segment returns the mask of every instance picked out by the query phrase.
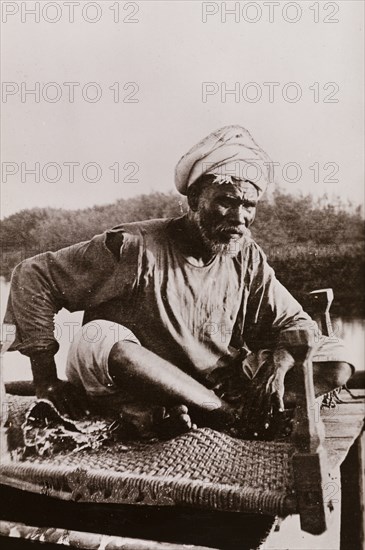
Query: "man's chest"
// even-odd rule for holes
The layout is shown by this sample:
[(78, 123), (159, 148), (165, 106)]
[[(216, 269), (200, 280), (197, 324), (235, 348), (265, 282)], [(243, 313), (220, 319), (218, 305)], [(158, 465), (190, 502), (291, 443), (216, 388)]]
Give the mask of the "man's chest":
[(148, 323), (161, 323), (181, 333), (187, 331), (201, 340), (208, 337), (215, 339), (213, 335), (225, 334), (231, 331), (239, 314), (244, 294), (244, 278), (241, 271), (234, 263), (217, 258), (215, 262), (210, 266), (199, 268), (177, 261), (163, 261), (159, 258), (146, 269), (139, 283), (134, 306), (134, 314)]

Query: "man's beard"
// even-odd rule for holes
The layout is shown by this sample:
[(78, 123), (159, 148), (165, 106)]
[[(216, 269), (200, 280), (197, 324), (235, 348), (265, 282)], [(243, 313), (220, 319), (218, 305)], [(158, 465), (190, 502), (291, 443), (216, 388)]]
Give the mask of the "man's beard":
[(204, 209), (199, 209), (197, 219), (196, 217), (197, 222), (203, 242), (212, 253), (230, 255), (234, 257), (237, 256), (241, 249), (244, 241), (252, 236), (249, 229), (240, 227), (240, 231), (243, 234), (236, 234), (234, 238), (231, 234), (237, 232), (237, 226), (229, 225), (225, 222), (217, 223), (216, 216), (206, 212)]

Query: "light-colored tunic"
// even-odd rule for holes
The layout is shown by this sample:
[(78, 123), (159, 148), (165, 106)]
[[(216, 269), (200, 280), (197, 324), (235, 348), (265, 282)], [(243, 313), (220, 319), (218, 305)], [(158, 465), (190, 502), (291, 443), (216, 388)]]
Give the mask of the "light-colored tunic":
[(313, 360), (322, 361), (347, 361), (343, 343), (337, 338), (318, 338), (317, 326), (276, 278), (260, 247), (251, 239), (245, 241), (237, 255), (219, 254), (207, 265), (200, 267), (191, 264), (181, 253), (172, 239), (168, 230), (171, 219), (160, 219), (121, 225), (92, 239), (55, 252), (48, 252), (26, 260), (15, 268), (12, 279), (11, 290), (5, 321), (17, 325), (17, 337), (12, 349), (16, 349), (27, 355), (46, 349), (56, 352), (59, 346), (53, 335), (55, 313), (64, 307), (71, 311), (85, 310), (84, 323), (97, 319), (103, 319), (124, 325), (134, 333), (142, 345), (201, 381), (216, 367), (223, 366), (234, 350), (244, 346), (253, 351), (273, 347), (283, 331), (299, 327), (307, 328), (317, 333), (318, 348)]

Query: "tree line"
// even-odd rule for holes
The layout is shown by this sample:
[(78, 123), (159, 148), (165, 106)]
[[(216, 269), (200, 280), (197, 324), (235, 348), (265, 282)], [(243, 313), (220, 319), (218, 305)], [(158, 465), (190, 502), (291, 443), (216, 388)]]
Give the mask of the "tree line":
[[(316, 288), (333, 287), (335, 294), (335, 307), (342, 313), (364, 313), (364, 261), (365, 225), (360, 207), (338, 201), (333, 206), (325, 196), (315, 200), (310, 195), (294, 196), (277, 189), (271, 196), (260, 201), (255, 222), (252, 228), (253, 237), (263, 248), (282, 283), (301, 301), (305, 293)], [(36, 208), (20, 211), (4, 219), (1, 223), (0, 243), (2, 258), (0, 274), (8, 280), (16, 264), (26, 258), (49, 250), (53, 251), (90, 238), (96, 234), (121, 223), (148, 219), (180, 216), (187, 208), (185, 199), (175, 193), (156, 193), (141, 195), (128, 199), (121, 199), (112, 204), (77, 210), (69, 210), (49, 208)]]

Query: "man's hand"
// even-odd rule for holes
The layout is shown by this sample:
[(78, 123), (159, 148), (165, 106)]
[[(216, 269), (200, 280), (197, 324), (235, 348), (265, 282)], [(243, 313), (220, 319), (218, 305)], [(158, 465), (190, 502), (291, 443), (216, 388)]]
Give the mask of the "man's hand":
[(86, 396), (83, 392), (68, 382), (57, 379), (48, 384), (41, 384), (36, 387), (36, 396), (40, 399), (47, 399), (53, 403), (60, 414), (74, 419), (82, 417), (89, 414), (88, 406)]
[(274, 409), (280, 412), (284, 412), (284, 398), (285, 388), (284, 381), (287, 373), (294, 365), (295, 361), (291, 354), (285, 348), (278, 348), (273, 352), (274, 372), (268, 379), (266, 387), (266, 393), (270, 401), (270, 407), (272, 411)]
[(45, 350), (39, 351), (30, 357), (34, 383), (36, 392), (36, 396), (40, 399), (48, 399), (53, 403), (61, 415), (65, 415), (74, 418), (84, 416), (89, 413), (86, 395), (82, 390), (75, 387), (68, 382), (58, 379), (56, 366), (54, 358), (54, 352)]

